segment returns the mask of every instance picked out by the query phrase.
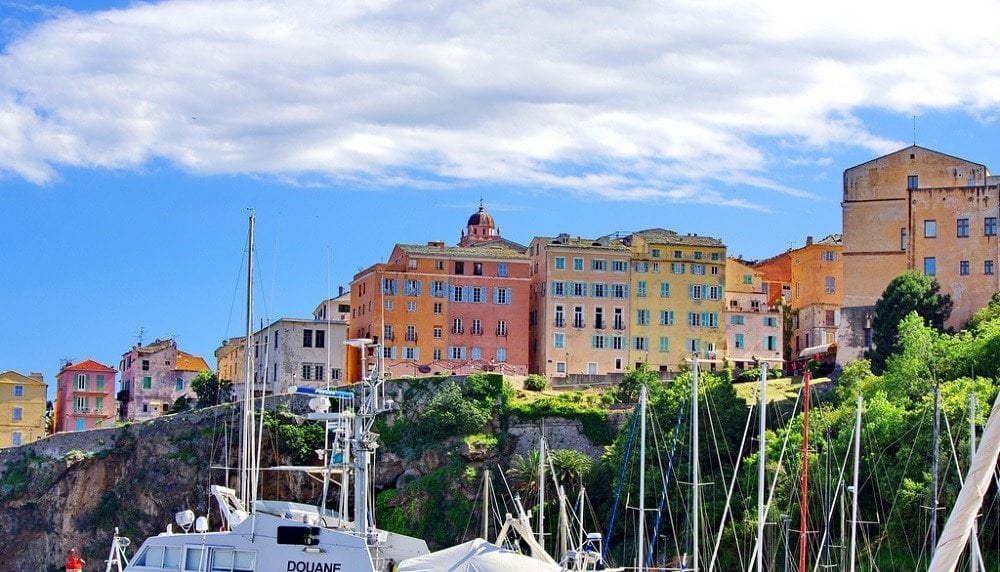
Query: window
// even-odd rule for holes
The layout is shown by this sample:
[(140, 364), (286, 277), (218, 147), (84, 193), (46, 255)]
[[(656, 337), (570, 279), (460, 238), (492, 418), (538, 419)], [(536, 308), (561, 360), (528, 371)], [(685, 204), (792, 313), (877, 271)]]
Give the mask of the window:
[(686, 347), (688, 351), (694, 352), (698, 352), (700, 349), (700, 339), (692, 339), (688, 338)]
[(449, 347), (449, 355), (450, 359), (461, 360), (465, 359), (466, 348), (464, 347), (452, 346), (454, 347)]
[(474, 262), (473, 265), (473, 275), (481, 276), (483, 273), (483, 266), (481, 262)]
[(670, 267), (671, 269), (671, 273), (676, 274), (685, 274), (685, 265), (682, 263), (671, 263)]
[(995, 236), (997, 233), (997, 217), (984, 217), (984, 236)]
[(77, 418), (75, 422), (75, 430), (78, 431), (82, 431), (86, 429), (86, 420), (83, 418)]
[(151, 378), (150, 376), (146, 376), (142, 378), (142, 388), (145, 389), (151, 389), (152, 385)]
[(660, 256), (660, 250), (658, 249), (651, 249), (651, 256), (654, 258), (659, 258)]
[(556, 373), (562, 373), (562, 374), (566, 373), (566, 363), (562, 361), (558, 361), (557, 363), (556, 361)]
[(309, 329), (303, 329), (303, 347), (313, 347), (313, 330)]
[(325, 330), (316, 330), (314, 333), (314, 347), (319, 348), (325, 348)]
[(17, 385), (13, 386), (13, 396), (16, 398), (23, 398), (24, 396), (24, 386), (22, 385)]
[(623, 299), (627, 297), (628, 289), (626, 284), (620, 283), (611, 284), (611, 294), (612, 298)]
[(20, 446), (22, 443), (22, 433), (19, 431), (13, 431), (12, 434), (12, 446)]
[(669, 338), (666, 336), (660, 336), (659, 341), (659, 352), (669, 352)]
[(442, 358), (442, 352), (441, 348), (434, 348), (432, 351), (433, 360), (441, 360)]
[(907, 250), (907, 230), (905, 227), (900, 229), (900, 250), (904, 251)]
[(582, 282), (572, 282), (572, 295), (575, 297), (585, 297), (587, 288), (586, 287), (586, 283)]
[(390, 324), (384, 324), (383, 327), (383, 340), (393, 340), (394, 338), (393, 326)]
[(471, 301), (474, 303), (483, 303), (485, 302), (484, 298), (483, 287), (472, 287), (471, 291), (472, 295)]
[(505, 263), (498, 263), (497, 268), (497, 277), (508, 277), (508, 265)]
[(752, 284), (753, 280), (753, 279), (752, 275), (748, 274), (744, 274), (746, 275), (743, 275), (743, 284), (747, 284), (748, 285)]
[(434, 304), (433, 309), (433, 313), (438, 315), (443, 314), (443, 304), (439, 302), (435, 303)]
[(741, 315), (731, 315), (730, 323), (733, 325), (745, 325), (745, 316)]
[(175, 391), (183, 391), (184, 387), (184, 382), (183, 378), (179, 377), (175, 378)]
[(908, 175), (907, 178), (907, 190), (916, 190), (918, 187), (918, 175)]
[(696, 275), (702, 275), (706, 274), (706, 268), (705, 264), (700, 263), (696, 264), (691, 264), (691, 274)]
[(958, 218), (957, 221), (957, 237), (964, 238), (969, 236), (969, 218)]
[(79, 373), (75, 375), (75, 386), (77, 390), (83, 391), (87, 390), (87, 375), (85, 374)]
[(965, 260), (960, 261), (959, 275), (969, 275), (970, 266), (969, 265), (969, 261)]
[(431, 281), (431, 296), (441, 298), (445, 297), (447, 292), (447, 287), (446, 282), (442, 281)]
[(777, 327), (777, 318), (775, 317), (764, 317), (763, 320), (764, 326), (769, 327)]
[(637, 319), (636, 323), (641, 326), (649, 324), (649, 318), (650, 312), (646, 309), (637, 309)]
[(512, 292), (511, 288), (503, 288), (495, 287), (494, 290), (494, 303), (499, 304), (512, 304)]
[(745, 349), (744, 334), (740, 333), (735, 334), (734, 344), (736, 349)]
[(936, 276), (936, 261), (935, 257), (924, 257), (924, 273), (929, 276)]
[(452, 295), (451, 300), (454, 302), (462, 302), (464, 299), (464, 292), (465, 288), (461, 286), (452, 286)]
[(670, 295), (670, 284), (667, 282), (660, 282), (660, 296), (663, 298), (668, 298)]
[(778, 340), (776, 336), (765, 336), (764, 341), (764, 349), (770, 351), (774, 351), (778, 350)]
[(823, 250), (822, 253), (822, 260), (828, 262), (833, 262), (837, 261), (838, 257), (837, 253), (835, 251), (831, 251)]
[(502, 337), (507, 336), (507, 328), (505, 320), (498, 320), (496, 328), (496, 335)]
[(585, 327), (584, 315), (582, 306), (574, 306), (573, 327), (576, 328), (581, 328)]
[(584, 259), (582, 258), (574, 258), (573, 263), (573, 269), (577, 271), (582, 271), (584, 268)]
[(481, 322), (479, 319), (473, 319), (471, 324), (470, 331), (471, 335), (482, 335), (482, 331)]
[(637, 286), (636, 291), (636, 297), (646, 297), (647, 289), (647, 281), (638, 281), (636, 285)]
[(141, 369), (144, 371), (148, 371), (150, 368), (150, 364), (149, 360), (142, 360)]
[(679, 259), (683, 257), (683, 255), (682, 251), (678, 250), (675, 250), (674, 253), (674, 258), (675, 258)]
[(496, 348), (496, 361), (501, 362), (506, 362), (506, 348), (502, 347)]
[(827, 276), (825, 279), (825, 292), (828, 294), (835, 294), (835, 277)]
[(563, 257), (555, 257), (554, 260), (554, 269), (560, 270), (565, 269), (565, 258)]
[(415, 325), (406, 325), (405, 341), (416, 341), (417, 339), (416, 329)]
[(692, 299), (703, 299), (703, 286), (701, 285), (691, 284), (693, 285), (689, 285), (689, 297)]
[(595, 307), (594, 324), (594, 329), (604, 329), (605, 325), (604, 318), (604, 309), (601, 307)]
[(633, 349), (641, 351), (647, 349), (647, 337), (637, 336), (633, 338)]
[(435, 269), (438, 270), (444, 270), (444, 261), (442, 260), (436, 260), (435, 263)]
[(720, 253), (716, 252), (712, 252), (711, 255), (710, 259), (713, 261), (718, 261), (720, 256)]
[(627, 271), (628, 263), (625, 261), (616, 260), (612, 262), (612, 271), (615, 272), (623, 273)]
[(613, 329), (618, 330), (624, 330), (624, 312), (622, 308), (614, 308)]
[(924, 220), (924, 238), (936, 238), (936, 220)]
[(708, 290), (707, 295), (708, 299), (717, 300), (721, 299), (722, 295), (722, 287), (718, 286), (708, 286)]
[(23, 408), (19, 407), (12, 407), (12, 420), (16, 422), (22, 420), (23, 416)]
[(598, 334), (592, 336), (592, 349), (604, 349), (606, 346), (606, 336)]
[(606, 284), (602, 283), (593, 283), (591, 286), (592, 296), (596, 298), (606, 298), (608, 289)]
[(649, 272), (649, 262), (633, 262), (633, 269), (637, 272)]
[(664, 325), (668, 326), (674, 324), (674, 312), (670, 310), (660, 310), (660, 325)]
[(607, 267), (607, 261), (604, 259), (592, 259), (592, 270), (601, 272), (606, 271)]
[(557, 349), (564, 348), (565, 340), (565, 334), (559, 333), (555, 333), (553, 340), (553, 347)]
[(455, 318), (453, 321), (452, 333), (459, 334), (463, 333), (463, 323), (461, 318)]
[(701, 314), (697, 312), (688, 312), (687, 325), (693, 327), (702, 327)]
[(566, 294), (565, 282), (561, 281), (553, 281), (551, 284), (552, 295), (557, 296), (565, 296)]
[(831, 327), (836, 325), (835, 320), (836, 322), (836, 312), (833, 310), (825, 310), (825, 325)]
[(612, 336), (612, 348), (616, 350), (620, 350), (624, 349), (624, 340), (623, 336)]
[(386, 299), (385, 301), (384, 299), (384, 309), (387, 310), (393, 310), (394, 306), (394, 301), (390, 299)]
[(391, 295), (396, 295), (398, 287), (398, 283), (396, 279), (384, 278), (382, 281), (382, 294)]
[(312, 364), (302, 364), (302, 380), (308, 380), (312, 379)]
[(406, 308), (408, 312), (415, 312), (417, 308), (417, 305), (415, 301), (408, 301), (406, 305)]
[(442, 339), (443, 335), (443, 328), (440, 326), (434, 326), (433, 331), (433, 335), (434, 339)]
[(564, 327), (565, 323), (564, 306), (560, 305), (555, 305), (554, 327)]
[(984, 263), (984, 274), (989, 275), (994, 275), (994, 261), (990, 260), (986, 260)]

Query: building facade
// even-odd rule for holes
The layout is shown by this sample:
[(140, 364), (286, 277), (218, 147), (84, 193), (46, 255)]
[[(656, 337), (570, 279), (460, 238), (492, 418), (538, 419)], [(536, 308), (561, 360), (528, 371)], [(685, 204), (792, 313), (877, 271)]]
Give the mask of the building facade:
[(871, 322), (874, 316), (874, 305), (892, 279), (906, 271), (918, 271), (934, 277), (940, 284), (942, 293), (950, 295), (955, 306), (945, 326), (959, 328), (1000, 289), (996, 268), (998, 256), (997, 228), (1000, 181), (983, 165), (914, 145), (845, 170), (842, 207), (843, 223), (843, 262), (844, 284), (842, 317), (838, 346), (838, 362), (842, 363), (858, 357), (871, 346)]
[(651, 229), (634, 233), (624, 238), (624, 243), (631, 249), (631, 308), (629, 342), (629, 361), (634, 366), (645, 363), (665, 377), (670, 377), (690, 363), (692, 356), (697, 355), (704, 370), (716, 370), (725, 366), (726, 334), (722, 321), (726, 310), (724, 292), (725, 286), (726, 246), (716, 238), (691, 234), (683, 235), (665, 229)]
[(530, 289), (526, 248), (501, 237), (492, 217), (482, 207), (469, 218), (459, 246), (449, 247), (442, 242), (430, 242), (425, 245), (396, 244), (386, 263), (378, 263), (356, 274), (351, 285), (350, 337), (376, 339), (382, 343), (384, 354), (383, 366), (390, 377), (422, 376), (492, 371), (523, 375), (528, 371), (528, 298)]
[(791, 341), (792, 359), (809, 359), (831, 352), (835, 354), (843, 294), (843, 278), (842, 235), (833, 234), (815, 243), (812, 237), (807, 237), (805, 246), (787, 252), (791, 269), (791, 291), (790, 304), (793, 311)]
[(36, 441), (46, 436), (47, 419), (46, 410), (46, 396), (47, 388), (41, 373), (33, 373), (28, 376), (12, 371), (0, 372), (0, 448), (18, 446)]
[(544, 375), (550, 379), (623, 373), (629, 366), (628, 324), (630, 313), (630, 249), (620, 238), (602, 237), (595, 239), (571, 238), (567, 233), (554, 237), (535, 237), (528, 248), (532, 289), (529, 304), (529, 354), (530, 372)]
[[(275, 321), (254, 333), (252, 341), (253, 347), (252, 361), (256, 394), (283, 394), (292, 386), (320, 388), (343, 384), (345, 379), (344, 371), (346, 355), (347, 322), (343, 320), (321, 320), (302, 318), (283, 318)], [(237, 387), (237, 395), (244, 395)]]
[(751, 368), (761, 361), (766, 361), (773, 367), (780, 367), (783, 362), (782, 342), (784, 322), (780, 306), (770, 304), (768, 294), (765, 290), (764, 273), (740, 260), (729, 258), (726, 263), (726, 300), (725, 325), (727, 350), (726, 359), (728, 365), (737, 370)]
[(54, 404), (54, 432), (79, 431), (112, 425), (117, 417), (116, 396), (115, 392), (117, 370), (90, 359), (71, 364), (66, 364), (57, 375), (57, 383), (56, 398)]
[(135, 345), (123, 355), (119, 368), (122, 373), (122, 387), (118, 395), (120, 419), (127, 421), (142, 421), (165, 414), (176, 399), (182, 396), (192, 394), (189, 383), (202, 371), (212, 371), (203, 358), (181, 351), (174, 340), (157, 340), (146, 346)]

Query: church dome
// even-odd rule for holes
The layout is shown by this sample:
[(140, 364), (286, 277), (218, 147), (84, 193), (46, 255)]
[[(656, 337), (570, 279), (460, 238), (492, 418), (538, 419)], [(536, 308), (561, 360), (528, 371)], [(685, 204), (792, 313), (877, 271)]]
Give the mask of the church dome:
[(492, 216), (484, 210), (484, 208), (481, 204), (477, 212), (470, 216), (468, 220), (467, 226), (478, 226), (495, 227), (495, 222)]

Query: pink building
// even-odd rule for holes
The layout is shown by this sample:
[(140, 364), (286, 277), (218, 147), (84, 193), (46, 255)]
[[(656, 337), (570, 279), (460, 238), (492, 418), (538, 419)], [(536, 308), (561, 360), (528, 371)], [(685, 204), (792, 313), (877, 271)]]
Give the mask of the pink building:
[(92, 360), (87, 360), (65, 365), (57, 375), (57, 389), (54, 407), (54, 432), (80, 431), (114, 424), (116, 410), (115, 401), (115, 378), (117, 370)]
[(186, 353), (178, 349), (175, 340), (157, 340), (146, 346), (134, 346), (124, 354), (120, 366), (122, 374), (122, 390), (118, 396), (121, 419), (128, 421), (141, 421), (165, 414), (176, 399), (185, 395), (195, 397), (189, 383), (202, 371), (211, 371), (206, 361), (201, 357)]

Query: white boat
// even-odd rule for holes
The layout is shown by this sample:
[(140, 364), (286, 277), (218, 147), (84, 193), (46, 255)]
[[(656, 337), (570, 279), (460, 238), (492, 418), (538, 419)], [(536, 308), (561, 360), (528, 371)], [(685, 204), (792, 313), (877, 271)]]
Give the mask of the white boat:
[[(222, 516), (219, 530), (209, 530), (209, 518), (184, 511), (176, 515), (177, 529), (169, 525), (164, 533), (146, 539), (124, 568), (125, 572), (175, 571), (236, 572), (380, 572), (392, 570), (397, 562), (427, 554), (429, 549), (423, 540), (378, 529), (375, 523), (368, 475), (372, 469), (377, 442), (371, 430), (375, 416), (387, 410), (392, 403), (385, 399), (380, 372), (381, 348), (369, 339), (346, 341), (360, 352), (362, 379), (348, 391), (300, 390), (315, 395), (316, 413), (310, 417), (324, 422), (334, 436), (321, 469), (326, 480), (338, 474), (342, 489), (353, 484), (354, 512), (352, 516), (314, 506), (294, 502), (257, 500), (258, 466), (254, 415), (249, 409), (254, 402), (250, 361), (251, 352), (247, 351), (246, 391), (242, 403), (244, 409), (240, 472), (241, 491), (215, 485), (210, 488)], [(250, 345), (253, 309), (253, 214), (249, 220), (249, 263), (247, 295), (247, 349)], [(329, 413), (322, 405), (332, 399), (343, 406), (339, 412)]]

